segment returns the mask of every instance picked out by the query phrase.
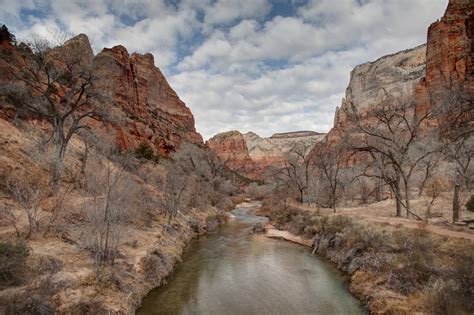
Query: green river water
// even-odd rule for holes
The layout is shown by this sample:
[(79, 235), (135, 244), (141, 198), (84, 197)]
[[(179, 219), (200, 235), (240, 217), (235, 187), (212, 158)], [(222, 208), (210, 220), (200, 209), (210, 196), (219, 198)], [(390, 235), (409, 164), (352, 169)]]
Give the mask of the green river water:
[(145, 298), (142, 306), (136, 313), (141, 315), (164, 314), (302, 314), (366, 314), (358, 302), (348, 291), (340, 274), (332, 267), (311, 253), (309, 249), (289, 242), (266, 238), (262, 235), (249, 233), (256, 222), (265, 222), (266, 218), (259, 217), (249, 214), (250, 207), (237, 207), (232, 213), (234, 218), (216, 233), (193, 240), (186, 249), (182, 257), (183, 262), (177, 266), (175, 272), (167, 280), (167, 284), (150, 292)]

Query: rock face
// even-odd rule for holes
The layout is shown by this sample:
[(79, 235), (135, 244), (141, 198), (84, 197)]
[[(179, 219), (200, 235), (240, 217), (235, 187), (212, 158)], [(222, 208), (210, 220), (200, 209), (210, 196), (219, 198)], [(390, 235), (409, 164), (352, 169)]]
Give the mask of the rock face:
[(351, 122), (346, 115), (345, 111), (351, 105), (358, 109), (359, 113), (363, 116), (368, 111), (381, 103), (383, 99), (387, 94), (396, 98), (400, 98), (408, 102), (415, 101), (416, 90), (418, 84), (425, 74), (425, 68), (426, 46), (422, 45), (413, 49), (407, 50), (383, 57), (373, 62), (365, 63), (354, 68), (351, 73), (349, 86), (346, 90), (346, 95), (342, 102), (341, 107), (336, 108), (334, 122), (334, 126), (328, 134), (327, 138), (329, 145), (334, 145), (341, 142), (343, 133), (350, 128), (353, 127)]
[(188, 107), (181, 101), (176, 93), (170, 86), (161, 72), (154, 64), (154, 57), (150, 54), (141, 55), (136, 53), (130, 55), (124, 46), (116, 46), (109, 49), (105, 47), (94, 59), (94, 64), (99, 74), (110, 79), (100, 83), (103, 90), (115, 101), (117, 106), (125, 113), (128, 122), (123, 126), (116, 125), (115, 128), (121, 149), (125, 150), (136, 147), (140, 142), (147, 142), (153, 147), (165, 154), (177, 147), (183, 140), (198, 144), (203, 144), (202, 136), (196, 132), (194, 125), (194, 118)]
[(246, 177), (252, 178), (256, 178), (255, 170), (256, 170), (253, 160), (250, 158), (248, 149), (243, 135), (238, 131), (230, 131), (218, 134), (213, 137), (206, 142), (207, 146), (218, 155), (221, 160), (231, 169)]
[(285, 155), (297, 142), (303, 142), (309, 149), (313, 148), (316, 143), (324, 138), (324, 134), (310, 131), (304, 131), (275, 134), (268, 138), (263, 138), (252, 132), (249, 132), (243, 135), (237, 131), (232, 131), (219, 134), (210, 139), (207, 144), (229, 167), (244, 176), (255, 179), (261, 179), (264, 174), (270, 167), (274, 167), (278, 168), (283, 166), (286, 160)]
[[(463, 97), (472, 100), (474, 95), (474, 69), (473, 65), (474, 45), (474, 2), (470, 0), (450, 0), (444, 16), (438, 21), (432, 24), (428, 30), (427, 44), (419, 47), (383, 57), (375, 61), (357, 66), (351, 73), (350, 82), (341, 106), (336, 109), (334, 124), (327, 137), (329, 145), (335, 145), (341, 142), (343, 133), (353, 127), (343, 111), (351, 104), (356, 107), (363, 115), (367, 110), (380, 104), (382, 96), (386, 93), (394, 97), (400, 98), (405, 102), (413, 102), (417, 111), (431, 109), (436, 106), (438, 102), (446, 102), (455, 93), (462, 93)], [(444, 122), (437, 120), (431, 120), (426, 123), (426, 128), (437, 128)]]
[(263, 138), (251, 132), (244, 134), (244, 137), (246, 142), (250, 157), (254, 161), (258, 173), (262, 174), (270, 167), (283, 167), (286, 160), (286, 155), (288, 152), (296, 143), (301, 142), (308, 148), (308, 152), (318, 142), (324, 138), (325, 134), (309, 131), (301, 131), (297, 132), (292, 132), (275, 134), (268, 138)]
[[(469, 0), (450, 0), (446, 11), (443, 17), (438, 21), (432, 24), (428, 30), (426, 60), (426, 75), (417, 88), (417, 105), (423, 108), (436, 106), (443, 102), (450, 101), (452, 94), (460, 93), (472, 101), (474, 94), (474, 67), (473, 63), (474, 47), (474, 2)], [(445, 122), (441, 121), (438, 123), (442, 124)]]
[[(141, 55), (135, 53), (130, 56), (125, 47), (119, 46), (104, 49), (98, 54), (94, 56), (88, 37), (83, 33), (65, 42), (65, 47), (71, 47), (68, 51), (72, 51), (93, 66), (93, 74), (98, 78), (95, 84), (106, 97), (106, 103), (110, 116), (114, 119), (109, 119), (102, 124), (91, 123), (102, 136), (112, 135), (121, 151), (133, 150), (141, 143), (148, 143), (155, 152), (165, 155), (178, 147), (184, 140), (203, 146), (202, 136), (196, 132), (194, 125), (194, 118), (190, 110), (178, 96), (168, 83), (162, 73), (154, 64), (154, 57), (150, 54)], [(10, 74), (22, 68), (22, 64), (29, 61), (22, 58), (18, 48), (5, 41), (0, 44), (0, 52), (10, 59), (0, 58), (0, 68), (2, 72), (0, 76), (0, 81), (4, 82), (12, 78)], [(53, 57), (57, 50), (53, 49), (50, 53), (54, 60), (61, 60)], [(2, 116), (8, 116), (4, 110)], [(62, 66), (59, 62), (56, 66)]]
[(474, 77), (473, 59), (474, 49), (474, 2), (469, 0), (451, 0), (445, 14), (441, 20), (434, 23), (429, 27), (428, 33), (426, 77), (425, 84), (430, 93), (436, 94), (441, 93), (453, 84), (464, 84), (467, 89), (474, 89)]

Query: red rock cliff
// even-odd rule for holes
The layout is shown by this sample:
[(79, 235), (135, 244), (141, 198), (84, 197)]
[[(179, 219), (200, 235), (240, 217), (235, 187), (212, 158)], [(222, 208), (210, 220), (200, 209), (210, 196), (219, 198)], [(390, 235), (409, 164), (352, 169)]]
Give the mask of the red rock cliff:
[[(450, 0), (446, 11), (443, 17), (428, 28), (426, 60), (426, 75), (417, 88), (417, 103), (420, 108), (431, 108), (435, 107), (443, 102), (450, 102), (452, 98), (452, 94), (457, 94), (461, 93), (466, 98), (472, 101), (474, 94), (474, 67), (473, 63), (474, 47), (474, 1), (470, 0)], [(438, 121), (443, 125), (444, 121)], [(437, 122), (432, 122), (433, 126)]]
[(258, 179), (258, 175), (256, 172), (255, 165), (249, 155), (249, 152), (244, 137), (239, 131), (231, 131), (218, 134), (213, 137), (206, 142), (207, 146), (226, 164), (226, 166), (244, 176), (250, 178)]
[[(132, 150), (143, 142), (147, 142), (157, 153), (166, 154), (175, 149), (185, 140), (200, 145), (204, 145), (201, 135), (195, 131), (194, 118), (190, 110), (178, 96), (168, 83), (160, 70), (154, 64), (154, 57), (150, 54), (143, 55), (134, 53), (131, 57), (124, 46), (116, 46), (110, 49), (106, 48), (94, 57), (87, 35), (81, 34), (68, 41), (65, 45), (74, 46), (74, 51), (80, 53), (81, 57), (93, 64), (95, 74), (100, 78), (96, 83), (102, 93), (108, 96), (107, 104), (111, 115), (115, 118), (110, 122), (105, 123), (105, 127), (94, 123), (96, 127), (109, 134), (113, 133), (119, 146), (123, 151)], [(7, 53), (11, 61), (8, 65), (4, 59), (0, 60), (0, 67), (2, 71), (0, 81), (10, 80), (13, 76), (6, 74), (21, 69), (22, 62), (29, 62), (22, 59), (17, 47), (3, 41), (0, 45), (0, 52)], [(50, 52), (54, 59), (55, 50)]]
[(242, 175), (254, 179), (261, 179), (267, 170), (271, 167), (278, 168), (283, 167), (286, 160), (286, 153), (298, 142), (303, 142), (310, 148), (324, 137), (324, 134), (310, 131), (304, 131), (275, 134), (268, 138), (263, 138), (252, 132), (249, 132), (243, 135), (237, 131), (232, 131), (219, 134), (210, 139), (207, 143), (209, 148), (215, 152), (223, 161), (227, 161), (228, 166)]
[[(342, 135), (353, 127), (343, 111), (350, 104), (354, 105), (362, 114), (368, 110), (380, 104), (379, 92), (382, 90), (395, 97), (401, 97), (405, 101), (415, 103), (417, 110), (433, 109), (440, 102), (446, 102), (452, 93), (460, 92), (465, 97), (471, 100), (474, 93), (474, 72), (472, 59), (474, 52), (474, 0), (451, 0), (443, 17), (429, 27), (426, 46), (422, 46), (383, 57), (376, 61), (357, 66), (351, 73), (351, 79), (341, 106), (336, 108), (334, 126), (328, 134), (327, 139), (330, 145), (336, 145), (341, 142)], [(426, 128), (438, 128), (442, 121), (432, 120), (427, 123)]]
[(141, 142), (147, 142), (163, 153), (167, 153), (178, 146), (183, 140), (198, 144), (203, 144), (202, 136), (196, 132), (194, 125), (194, 117), (189, 109), (170, 86), (161, 72), (154, 64), (154, 57), (150, 53), (143, 55), (134, 53), (130, 56), (124, 46), (116, 46), (109, 49), (105, 47), (94, 59), (94, 64), (99, 74), (109, 79), (100, 83), (102, 88), (115, 102), (117, 107), (125, 113), (127, 122), (124, 126), (116, 125), (116, 130), (120, 145), (123, 150), (134, 148)]

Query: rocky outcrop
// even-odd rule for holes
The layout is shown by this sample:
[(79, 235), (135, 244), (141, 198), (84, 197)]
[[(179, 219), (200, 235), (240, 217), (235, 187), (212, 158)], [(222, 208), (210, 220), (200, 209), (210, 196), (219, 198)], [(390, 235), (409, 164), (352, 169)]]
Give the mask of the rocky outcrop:
[(381, 104), (384, 98), (388, 95), (395, 98), (400, 98), (404, 101), (409, 102), (414, 102), (417, 91), (417, 86), (425, 74), (425, 68), (426, 46), (424, 45), (415, 48), (399, 52), (395, 54), (385, 56), (373, 62), (369, 62), (358, 66), (353, 69), (350, 76), (350, 83), (346, 90), (346, 96), (342, 101), (342, 105), (336, 108), (334, 122), (334, 126), (329, 132), (327, 138), (328, 144), (333, 146), (341, 143), (344, 132), (352, 128), (352, 123), (346, 115), (346, 111), (350, 106), (354, 106), (362, 116), (375, 107)]
[(311, 131), (303, 131), (284, 133), (277, 133), (268, 138), (263, 138), (252, 132), (242, 134), (237, 131), (231, 131), (216, 135), (207, 142), (208, 147), (215, 152), (230, 168), (247, 177), (260, 180), (267, 170), (272, 167), (279, 168), (283, 166), (286, 160), (286, 153), (298, 142), (303, 142), (310, 150), (316, 143), (324, 138), (324, 134)]
[[(428, 30), (426, 60), (426, 74), (417, 87), (417, 104), (420, 109), (427, 108), (437, 108), (458, 98), (462, 95), (463, 99), (471, 103), (471, 121), (472, 119), (472, 104), (474, 96), (474, 67), (473, 63), (474, 47), (474, 2), (469, 0), (451, 0), (443, 17), (431, 25)], [(430, 124), (444, 126), (450, 117), (442, 117), (436, 122)]]
[(202, 136), (196, 132), (194, 125), (194, 117), (189, 109), (169, 85), (159, 68), (155, 67), (153, 55), (148, 53), (143, 55), (134, 53), (130, 56), (125, 47), (121, 46), (116, 46), (112, 48), (104, 48), (94, 59), (94, 64), (99, 75), (109, 79), (100, 82), (102, 90), (108, 95), (125, 114), (127, 122), (124, 126), (115, 125), (118, 140), (122, 150), (134, 149), (140, 142), (147, 142), (153, 147), (165, 154), (177, 147), (183, 140), (202, 145)]
[(239, 131), (230, 131), (222, 133), (216, 135), (207, 141), (206, 143), (209, 148), (218, 155), (221, 161), (223, 161), (227, 167), (246, 177), (253, 178), (257, 178), (256, 170), (254, 162), (250, 157), (244, 137)]
[[(438, 21), (432, 24), (428, 29), (427, 44), (419, 47), (383, 57), (375, 61), (357, 66), (351, 73), (350, 82), (341, 106), (336, 109), (334, 121), (334, 126), (330, 131), (327, 138), (329, 145), (336, 145), (342, 141), (342, 134), (353, 127), (345, 114), (345, 110), (351, 105), (355, 107), (363, 115), (367, 110), (375, 107), (380, 104), (384, 96), (388, 94), (405, 102), (413, 103), (417, 111), (433, 110), (444, 102), (451, 102), (461, 96), (471, 108), (472, 113), (472, 102), (474, 94), (474, 71), (472, 58), (474, 53), (474, 2), (469, 0), (450, 0), (444, 16)], [(425, 124), (424, 128), (437, 128), (441, 125), (447, 124), (443, 121), (451, 117), (441, 116), (441, 118), (428, 120)], [(472, 121), (472, 115), (464, 119)], [(358, 135), (352, 135), (356, 139)]]
[(283, 167), (286, 160), (286, 155), (296, 143), (301, 142), (310, 150), (318, 142), (323, 139), (325, 134), (309, 131), (300, 131), (296, 132), (282, 133), (275, 134), (268, 138), (263, 138), (252, 132), (244, 134), (244, 137), (246, 142), (250, 157), (255, 162), (258, 174), (263, 174), (269, 167)]
[[(154, 57), (150, 54), (129, 54), (125, 47), (119, 46), (104, 49), (98, 54), (94, 56), (88, 37), (83, 33), (65, 42), (65, 50), (52, 49), (48, 55), (57, 67), (65, 67), (64, 60), (60, 54), (74, 54), (74, 58), (79, 57), (83, 64), (93, 66), (92, 72), (95, 78), (94, 84), (100, 92), (102, 101), (107, 107), (108, 117), (100, 123), (89, 121), (90, 125), (95, 128), (95, 133), (101, 137), (111, 137), (122, 151), (134, 150), (140, 143), (146, 143), (157, 153), (164, 155), (177, 148), (184, 141), (203, 145), (202, 137), (195, 129), (193, 116), (190, 110), (171, 87), (160, 70), (154, 64)], [(13, 74), (21, 69), (30, 62), (26, 54), (21, 52), (29, 49), (24, 45), (15, 46), (3, 39), (0, 45), (0, 70), (0, 83), (5, 82), (14, 78)], [(7, 119), (11, 109), (2, 108), (0, 115)], [(66, 89), (65, 86), (58, 89)]]

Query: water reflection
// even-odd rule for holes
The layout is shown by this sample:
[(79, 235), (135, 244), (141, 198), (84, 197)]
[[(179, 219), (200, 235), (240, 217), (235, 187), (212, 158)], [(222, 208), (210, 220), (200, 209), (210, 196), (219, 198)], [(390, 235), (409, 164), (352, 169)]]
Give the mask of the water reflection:
[(331, 268), (310, 253), (308, 249), (288, 242), (268, 239), (261, 235), (250, 235), (250, 230), (254, 222), (262, 222), (266, 219), (247, 214), (248, 208), (239, 208), (233, 211), (235, 218), (221, 229), (218, 233), (196, 239), (187, 248), (183, 256), (183, 263), (178, 266), (175, 273), (169, 278), (166, 286), (153, 291), (145, 298), (142, 308), (138, 310), (138, 314), (364, 314), (356, 300), (347, 291), (340, 276)]

